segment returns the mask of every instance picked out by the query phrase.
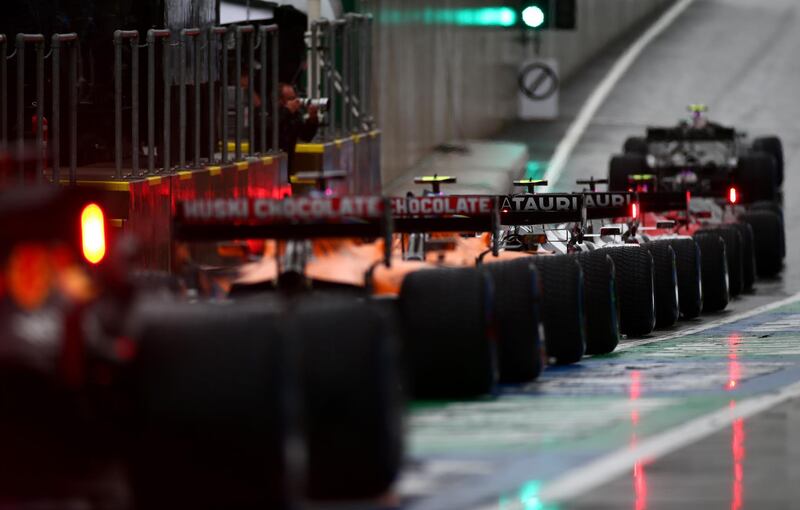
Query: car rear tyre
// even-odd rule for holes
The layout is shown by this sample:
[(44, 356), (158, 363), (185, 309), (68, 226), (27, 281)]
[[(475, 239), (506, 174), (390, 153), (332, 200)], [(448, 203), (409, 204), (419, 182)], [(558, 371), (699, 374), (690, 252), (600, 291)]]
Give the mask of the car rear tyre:
[(402, 460), (402, 404), (395, 318), (371, 303), (344, 297), (327, 295), (299, 302), (289, 324), (287, 334), (288, 346), (299, 359), (303, 420), (307, 450), (307, 468), (306, 491), (309, 498), (316, 500), (352, 500), (373, 498), (385, 493), (398, 475)]
[(624, 191), (629, 189), (629, 176), (649, 172), (649, 167), (646, 156), (635, 154), (626, 154), (624, 155), (616, 155), (610, 160), (608, 189), (612, 191)]
[(743, 240), (740, 231), (731, 225), (723, 225), (716, 228), (698, 230), (697, 233), (717, 233), (725, 242), (725, 247), (728, 270), (729, 282), (729, 291), (730, 297), (738, 296), (743, 291), (744, 285), (744, 281), (743, 260), (744, 256), (743, 245)]
[(542, 307), (545, 332), (547, 355), (558, 364), (567, 364), (579, 362), (586, 351), (586, 326), (583, 289), (583, 273), (579, 263), (570, 257), (557, 255), (536, 257), (532, 258), (542, 281)]
[(615, 266), (615, 280), (621, 312), (621, 332), (629, 336), (643, 336), (652, 332), (655, 327), (656, 319), (654, 288), (654, 277), (653, 258), (645, 248), (637, 245), (628, 245), (602, 249), (611, 256)]
[(780, 219), (781, 251), (781, 256), (783, 260), (786, 256), (785, 225), (783, 209), (778, 203), (770, 201), (760, 201), (753, 204), (749, 207), (749, 210), (754, 211), (770, 211), (775, 213)]
[(738, 160), (735, 177), (743, 202), (750, 203), (763, 200), (772, 201), (777, 198), (777, 174), (773, 157), (768, 154), (760, 152), (753, 152), (739, 156)]
[(770, 155), (774, 158), (776, 173), (776, 182), (778, 186), (781, 186), (784, 180), (784, 154), (781, 140), (777, 137), (773, 136), (755, 138), (752, 148), (755, 152), (762, 152)]
[(753, 229), (749, 224), (741, 222), (737, 222), (730, 225), (741, 233), (742, 245), (742, 288), (743, 292), (749, 292), (753, 290), (756, 277), (755, 249)]
[(541, 298), (539, 277), (532, 260), (527, 257), (516, 260), (492, 263), (483, 266), (494, 282), (494, 319), (498, 343), (497, 348), (499, 372), (499, 382), (507, 384), (523, 383), (536, 379), (542, 371), (544, 363), (544, 331), (540, 314)]
[(632, 155), (647, 156), (648, 152), (648, 147), (646, 139), (643, 137), (631, 137), (626, 140), (624, 144), (623, 149), (624, 154)]
[(403, 343), (409, 375), (411, 394), (420, 399), (472, 398), (491, 393), (497, 381), (497, 368), (495, 344), (489, 333), (492, 293), (490, 276), (475, 268), (421, 270), (408, 274), (402, 284), (399, 300), (399, 308), (404, 334)]
[(703, 293), (701, 271), (701, 257), (699, 248), (693, 238), (689, 237), (675, 238), (668, 241), (674, 250), (676, 257), (676, 264), (678, 280), (679, 300), (681, 315), (682, 319), (690, 319), (698, 317), (702, 313), (703, 301)]
[(587, 330), (586, 335), (586, 354), (607, 354), (613, 352), (620, 340), (619, 317), (619, 312), (615, 282), (615, 272), (613, 260), (607, 254), (601, 250), (579, 253), (576, 257), (582, 269), (584, 277), (584, 294), (586, 303), (592, 303), (586, 309)]
[(757, 276), (768, 278), (774, 277), (782, 270), (783, 262), (782, 250), (783, 236), (782, 224), (779, 216), (773, 212), (765, 210), (759, 211), (750, 211), (740, 215), (739, 220), (748, 224), (753, 228)]
[(726, 308), (730, 299), (727, 260), (725, 242), (717, 232), (707, 232), (705, 233), (695, 233), (694, 238), (700, 248), (703, 286), (703, 312), (717, 312)]
[(677, 321), (680, 314), (678, 281), (676, 256), (674, 250), (668, 242), (656, 241), (642, 245), (652, 254), (654, 265), (654, 285), (656, 312), (656, 327), (665, 328), (673, 326)]
[(196, 508), (209, 510), (219, 508), (285, 508), (293, 498), (292, 482), (302, 475), (289, 446), (298, 443), (298, 425), (293, 412), (293, 382), (279, 326), (281, 319), (278, 310), (255, 302), (226, 306), (203, 304), (152, 304), (136, 316), (137, 355), (131, 367), (134, 406), (132, 432), (135, 438), (131, 467), (136, 508)]

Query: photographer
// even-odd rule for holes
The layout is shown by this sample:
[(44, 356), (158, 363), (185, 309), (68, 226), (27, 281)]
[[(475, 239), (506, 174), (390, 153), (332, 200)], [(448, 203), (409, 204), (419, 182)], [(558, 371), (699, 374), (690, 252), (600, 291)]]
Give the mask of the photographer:
[(288, 166), (290, 175), (294, 173), (295, 147), (298, 141), (308, 142), (313, 139), (319, 126), (318, 109), (316, 105), (309, 105), (306, 109), (308, 117), (303, 119), (302, 103), (292, 85), (281, 83), (280, 88), (279, 138), (279, 148), (288, 155)]

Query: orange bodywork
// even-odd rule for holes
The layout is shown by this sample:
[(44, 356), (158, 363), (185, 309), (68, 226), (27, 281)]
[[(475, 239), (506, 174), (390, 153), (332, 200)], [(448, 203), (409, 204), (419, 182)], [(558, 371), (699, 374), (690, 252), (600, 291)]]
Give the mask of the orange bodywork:
[[(324, 239), (312, 241), (313, 255), (305, 267), (305, 275), (311, 280), (322, 281), (355, 287), (366, 287), (367, 274), (372, 267), (372, 292), (376, 295), (398, 295), (405, 276), (416, 271), (441, 267), (471, 267), (476, 265), (479, 257), (489, 249), (491, 236), (487, 234), (475, 237), (465, 237), (455, 234), (435, 234), (436, 238), (452, 240), (452, 248), (444, 251), (428, 253), (425, 261), (403, 260), (399, 236), (395, 238), (390, 268), (382, 263), (384, 256), (384, 241), (366, 242), (349, 239)], [(240, 268), (239, 276), (233, 283), (241, 285), (249, 285), (277, 280), (278, 270), (275, 254), (276, 243), (271, 241), (266, 243), (263, 256), (259, 261), (246, 264)], [(542, 250), (535, 253), (511, 251), (502, 251), (496, 257), (489, 253), (483, 259), (484, 264), (538, 255), (551, 255)]]

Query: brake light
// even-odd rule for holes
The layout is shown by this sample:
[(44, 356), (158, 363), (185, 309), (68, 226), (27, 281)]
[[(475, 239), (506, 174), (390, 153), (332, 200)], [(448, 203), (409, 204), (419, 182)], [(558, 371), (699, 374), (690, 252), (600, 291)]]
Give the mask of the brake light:
[(83, 254), (85, 259), (92, 264), (96, 264), (102, 261), (106, 252), (105, 227), (104, 214), (101, 208), (95, 203), (91, 203), (84, 207), (81, 216), (81, 233)]
[(738, 192), (736, 188), (734, 187), (730, 187), (728, 195), (728, 199), (731, 204), (736, 204), (738, 200)]
[(639, 207), (638, 203), (632, 203), (631, 206), (631, 217), (634, 219), (638, 219), (639, 215)]

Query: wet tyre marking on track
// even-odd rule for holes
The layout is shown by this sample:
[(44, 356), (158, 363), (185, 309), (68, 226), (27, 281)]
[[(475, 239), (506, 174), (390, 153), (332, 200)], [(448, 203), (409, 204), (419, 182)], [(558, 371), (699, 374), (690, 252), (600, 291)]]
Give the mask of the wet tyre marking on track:
[[(619, 471), (625, 471), (644, 455), (663, 455), (715, 431), (736, 417), (751, 416), (800, 393), (800, 326), (800, 295), (664, 337), (629, 343), (620, 353), (590, 358), (576, 366), (547, 369), (541, 380), (526, 386), (505, 388), (498, 399), (419, 406), (411, 412), (409, 440), (411, 463), (400, 486), (409, 508), (420, 510), (452, 508), (499, 508), (499, 501), (519, 501), (519, 495), (534, 485), (542, 498), (558, 501), (591, 489)], [(455, 461), (432, 476), (425, 468), (430, 462)], [(458, 463), (467, 463), (474, 470), (466, 474)], [(491, 474), (475, 472), (477, 465)], [(512, 504), (503, 508), (525, 508)]]

